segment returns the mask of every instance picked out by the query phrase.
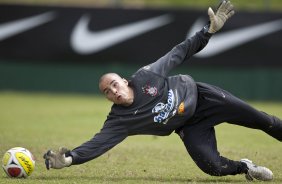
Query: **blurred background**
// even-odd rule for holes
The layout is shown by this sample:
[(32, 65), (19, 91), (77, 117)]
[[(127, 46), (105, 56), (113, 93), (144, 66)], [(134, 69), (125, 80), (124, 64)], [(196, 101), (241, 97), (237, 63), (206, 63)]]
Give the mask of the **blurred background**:
[[(92, 94), (98, 94), (98, 82), (101, 75), (106, 72), (116, 72), (127, 78), (141, 67), (155, 61), (187, 37), (191, 36), (201, 29), (208, 22), (207, 9), (210, 5), (215, 10), (220, 1), (214, 0), (78, 0), (0, 0), (0, 91), (15, 91)], [(173, 70), (171, 74), (189, 74), (197, 81), (207, 82), (221, 87), (244, 99), (251, 100), (261, 100), (282, 101), (282, 63), (280, 53), (282, 49), (282, 0), (252, 0), (246, 1), (232, 0), (237, 13), (227, 23), (222, 30), (211, 39), (209, 45), (201, 52), (190, 59), (181, 66)]]

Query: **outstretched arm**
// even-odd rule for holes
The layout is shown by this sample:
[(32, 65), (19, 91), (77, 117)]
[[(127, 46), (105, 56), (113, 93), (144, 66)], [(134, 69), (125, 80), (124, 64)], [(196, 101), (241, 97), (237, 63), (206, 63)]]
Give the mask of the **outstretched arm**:
[(84, 143), (71, 151), (67, 149), (62, 147), (57, 151), (48, 150), (44, 155), (45, 163), (47, 169), (53, 168), (54, 169), (59, 169), (73, 165), (81, 164), (91, 160), (103, 154), (125, 139), (128, 135), (127, 130), (120, 126), (111, 126), (112, 123), (105, 123), (103, 129), (98, 133), (90, 140)]
[(170, 70), (174, 68), (175, 66), (179, 65), (192, 56), (203, 49), (207, 44), (211, 36), (222, 28), (226, 21), (235, 13), (234, 8), (230, 1), (223, 1), (219, 6), (215, 14), (211, 8), (208, 8), (208, 14), (210, 19), (210, 23), (204, 27), (201, 31), (197, 32), (194, 36), (185, 40), (181, 43), (175, 46), (174, 48), (161, 58), (155, 62), (146, 67), (150, 70), (163, 76), (167, 76)]

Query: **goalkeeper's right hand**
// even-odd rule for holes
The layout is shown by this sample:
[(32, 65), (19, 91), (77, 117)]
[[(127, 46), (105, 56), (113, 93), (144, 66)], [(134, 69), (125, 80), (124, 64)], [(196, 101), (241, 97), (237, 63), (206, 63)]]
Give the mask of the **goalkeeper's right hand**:
[(59, 169), (70, 166), (72, 162), (72, 157), (70, 156), (66, 157), (65, 154), (65, 153), (70, 150), (66, 149), (68, 148), (60, 147), (58, 151), (59, 152), (55, 152), (51, 150), (48, 150), (47, 153), (45, 153), (43, 157), (45, 160), (45, 164), (47, 169), (49, 170), (51, 168), (55, 169)]

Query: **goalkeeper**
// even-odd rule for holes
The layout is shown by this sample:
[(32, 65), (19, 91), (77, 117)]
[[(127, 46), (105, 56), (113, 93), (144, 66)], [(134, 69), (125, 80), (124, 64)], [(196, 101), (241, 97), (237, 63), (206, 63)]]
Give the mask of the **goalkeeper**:
[(242, 159), (238, 161), (232, 160), (222, 156), (217, 149), (217, 145), (214, 126), (224, 122), (242, 126), (261, 130), (280, 141), (282, 140), (282, 121), (276, 117), (257, 110), (247, 104), (230, 93), (215, 86), (203, 83), (196, 82), (188, 75), (167, 76), (170, 71), (204, 48), (212, 35), (221, 29), (225, 23), (234, 13), (234, 8), (230, 1), (223, 1), (215, 12), (209, 7), (208, 12), (210, 23), (192, 37), (175, 46), (172, 50), (152, 64), (142, 67), (127, 80), (114, 73), (107, 73), (100, 78), (99, 87), (101, 91), (108, 99), (114, 103), (101, 131), (95, 135), (92, 139), (71, 150), (62, 147), (57, 151), (48, 150), (44, 155), (45, 162), (47, 169), (53, 168), (58, 169), (87, 162), (96, 158), (112, 148), (121, 142), (129, 136), (142, 134), (164, 136), (169, 135), (173, 132), (177, 133), (182, 140), (189, 154), (200, 169), (207, 174), (214, 176), (220, 176), (241, 174), (245, 174), (246, 179), (251, 180), (255, 179), (268, 181), (273, 179), (273, 174), (268, 168), (256, 165), (247, 159)]

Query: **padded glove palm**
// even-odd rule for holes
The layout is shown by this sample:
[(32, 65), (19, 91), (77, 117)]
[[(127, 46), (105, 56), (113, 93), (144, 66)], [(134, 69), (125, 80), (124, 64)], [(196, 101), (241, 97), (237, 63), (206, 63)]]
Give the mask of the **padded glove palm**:
[(47, 169), (49, 170), (50, 168), (59, 169), (70, 166), (72, 162), (72, 158), (71, 156), (67, 157), (65, 155), (66, 152), (70, 150), (66, 149), (68, 148), (60, 147), (58, 151), (59, 152), (55, 152), (51, 150), (48, 150), (47, 153), (45, 153), (43, 157), (45, 160), (45, 164)]
[(215, 14), (211, 7), (209, 7), (208, 12), (208, 13), (210, 20), (210, 27), (208, 31), (210, 33), (214, 33), (220, 30), (228, 19), (234, 15), (235, 11), (234, 10), (234, 6), (230, 3), (232, 2), (228, 1), (224, 0), (220, 5)]

